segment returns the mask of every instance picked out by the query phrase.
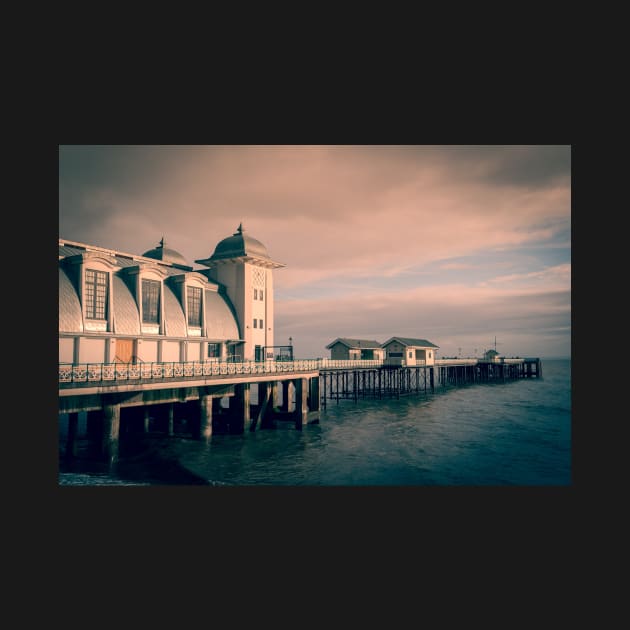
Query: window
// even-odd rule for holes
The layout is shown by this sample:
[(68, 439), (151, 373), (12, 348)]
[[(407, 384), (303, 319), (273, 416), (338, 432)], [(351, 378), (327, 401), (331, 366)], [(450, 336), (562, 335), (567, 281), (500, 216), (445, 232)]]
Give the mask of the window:
[(206, 355), (210, 358), (219, 358), (220, 356), (220, 344), (218, 343), (208, 343), (208, 355)]
[(108, 291), (108, 273), (89, 269), (86, 269), (85, 278), (85, 314), (88, 319), (106, 319)]
[(201, 327), (201, 288), (195, 287), (188, 287), (187, 292), (187, 300), (188, 322), (189, 326)]
[(259, 292), (259, 298), (262, 302), (263, 298), (263, 292), (262, 288)]
[(257, 298), (257, 289), (254, 289), (254, 300), (258, 299)]
[(256, 328), (257, 328), (257, 320), (258, 319), (254, 318), (253, 323), (253, 327)]
[(259, 328), (262, 329), (263, 329), (264, 325), (263, 327), (263, 320), (261, 319), (259, 319)]
[(160, 297), (160, 281), (142, 279), (142, 319), (144, 323), (159, 323)]

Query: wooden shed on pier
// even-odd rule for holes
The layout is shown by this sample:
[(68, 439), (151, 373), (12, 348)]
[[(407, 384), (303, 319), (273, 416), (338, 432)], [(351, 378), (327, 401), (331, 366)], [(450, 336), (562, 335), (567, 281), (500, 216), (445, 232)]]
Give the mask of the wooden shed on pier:
[(401, 365), (405, 366), (428, 365), (434, 365), (435, 359), (435, 350), (440, 347), (425, 339), (398, 337), (393, 337), (382, 344), (382, 348), (385, 350), (386, 354), (385, 360), (387, 365)]
[(385, 351), (378, 341), (361, 339), (338, 338), (325, 347), (331, 351), (330, 358), (334, 360), (383, 360)]

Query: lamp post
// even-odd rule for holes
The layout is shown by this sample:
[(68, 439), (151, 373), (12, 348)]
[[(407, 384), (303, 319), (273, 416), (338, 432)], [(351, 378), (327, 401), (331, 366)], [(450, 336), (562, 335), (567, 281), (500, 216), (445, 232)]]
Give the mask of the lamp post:
[(292, 340), (293, 342), (291, 335), (289, 338), (290, 354), (291, 360), (293, 360), (293, 349)]

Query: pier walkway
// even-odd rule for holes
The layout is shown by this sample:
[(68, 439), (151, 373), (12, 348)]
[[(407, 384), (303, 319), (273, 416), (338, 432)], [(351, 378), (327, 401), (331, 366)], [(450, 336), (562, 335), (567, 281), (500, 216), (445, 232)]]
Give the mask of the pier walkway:
[[(542, 376), (542, 366), (539, 358), (519, 358), (485, 361), (478, 359), (439, 359), (428, 365), (423, 361), (334, 360), (323, 358), (302, 360), (234, 363), (213, 360), (201, 362), (107, 363), (59, 364), (59, 413), (68, 415), (66, 456), (72, 457), (76, 452), (78, 413), (87, 413), (88, 437), (98, 458), (115, 462), (122, 422), (123, 433), (131, 430), (148, 432), (151, 425), (161, 427), (161, 431), (173, 436), (176, 416), (184, 412), (194, 438), (207, 439), (215, 432), (240, 433), (271, 425), (277, 420), (290, 420), (298, 430), (309, 423), (319, 421), (320, 408), (326, 406), (328, 400), (397, 397), (431, 391), (437, 388), (477, 382), (502, 382), (510, 379)], [(230, 405), (226, 409), (221, 403), (225, 398)], [(257, 403), (252, 402), (252, 385)]]

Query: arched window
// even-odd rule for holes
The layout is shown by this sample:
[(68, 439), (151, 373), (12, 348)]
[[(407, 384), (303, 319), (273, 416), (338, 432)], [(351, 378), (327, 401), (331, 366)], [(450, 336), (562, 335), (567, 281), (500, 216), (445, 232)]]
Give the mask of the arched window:
[(109, 276), (107, 272), (90, 269), (86, 269), (85, 276), (85, 297), (84, 301), (85, 307), (85, 316), (89, 319), (106, 319), (107, 315)]
[(187, 300), (188, 326), (201, 327), (201, 288), (197, 287), (188, 287), (187, 292)]
[(144, 323), (148, 323), (159, 324), (160, 297), (160, 281), (142, 279), (142, 320)]

